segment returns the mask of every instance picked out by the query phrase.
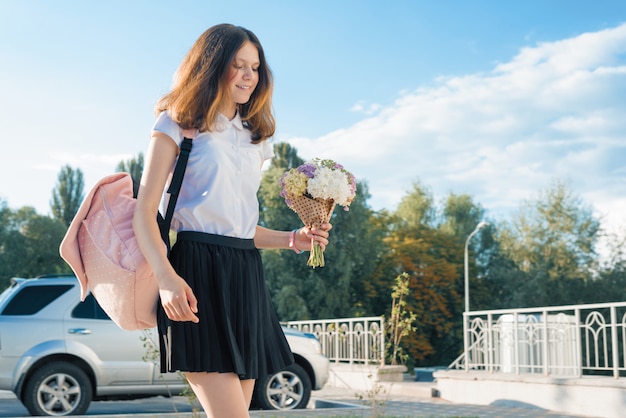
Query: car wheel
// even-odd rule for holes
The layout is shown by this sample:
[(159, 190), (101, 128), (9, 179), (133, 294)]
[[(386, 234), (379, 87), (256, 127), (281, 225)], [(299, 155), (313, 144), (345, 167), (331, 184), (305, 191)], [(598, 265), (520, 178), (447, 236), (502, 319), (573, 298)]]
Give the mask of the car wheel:
[(309, 377), (305, 370), (299, 365), (294, 363), (284, 370), (270, 376), (260, 379), (255, 388), (255, 399), (262, 409), (282, 410), (301, 409), (306, 408), (311, 394), (311, 382)]
[(52, 416), (83, 415), (87, 410), (92, 399), (92, 384), (84, 371), (71, 363), (63, 362), (54, 362), (43, 366), (34, 372), (27, 381), (22, 397), (22, 402), (32, 416)]

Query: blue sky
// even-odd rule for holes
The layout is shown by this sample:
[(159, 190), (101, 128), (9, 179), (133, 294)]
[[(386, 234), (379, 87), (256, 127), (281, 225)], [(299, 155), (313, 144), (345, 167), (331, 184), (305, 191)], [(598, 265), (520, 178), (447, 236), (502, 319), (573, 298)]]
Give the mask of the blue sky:
[(0, 0), (0, 137), (3, 143), (0, 194), (12, 208), (34, 206), (40, 214), (49, 213), (49, 201), (61, 166), (68, 164), (84, 171), (87, 187), (114, 170), (116, 163), (146, 150), (156, 100), (168, 90), (175, 68), (196, 38), (211, 25), (226, 22), (248, 27), (260, 37), (275, 78), (274, 107), (279, 128), (273, 141), (289, 141), (304, 159), (319, 157), (335, 159), (369, 184), (372, 208), (393, 210), (416, 180), (429, 187), (438, 201), (450, 192), (471, 194), (491, 218), (506, 220), (524, 199), (533, 199), (557, 180), (563, 181), (601, 216), (609, 230), (626, 227), (626, 2), (618, 0), (418, 1), (319, 0), (315, 1), (90, 1)]

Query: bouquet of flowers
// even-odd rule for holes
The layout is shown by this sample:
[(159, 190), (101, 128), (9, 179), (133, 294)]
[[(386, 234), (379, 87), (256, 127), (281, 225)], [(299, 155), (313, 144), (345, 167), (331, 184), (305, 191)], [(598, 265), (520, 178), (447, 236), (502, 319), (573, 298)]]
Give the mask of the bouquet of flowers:
[[(280, 181), (282, 188), (280, 196), (284, 198), (288, 206), (295, 211), (304, 224), (309, 228), (318, 227), (323, 223), (329, 222), (331, 216), (337, 203), (347, 211), (356, 194), (356, 181), (354, 176), (333, 160), (317, 158), (296, 168), (291, 169), (283, 174)], [(323, 267), (325, 263), (323, 253), (319, 245), (312, 240), (311, 250), (307, 265), (314, 267)]]

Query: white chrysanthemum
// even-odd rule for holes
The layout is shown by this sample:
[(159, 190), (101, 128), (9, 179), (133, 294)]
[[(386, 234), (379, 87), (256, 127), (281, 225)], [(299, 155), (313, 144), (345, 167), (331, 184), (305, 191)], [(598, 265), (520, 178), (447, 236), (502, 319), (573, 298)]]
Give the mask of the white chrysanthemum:
[(343, 205), (348, 204), (352, 195), (347, 175), (340, 170), (336, 170), (326, 167), (318, 167), (313, 178), (308, 180), (307, 191), (313, 198), (332, 199), (338, 204)]

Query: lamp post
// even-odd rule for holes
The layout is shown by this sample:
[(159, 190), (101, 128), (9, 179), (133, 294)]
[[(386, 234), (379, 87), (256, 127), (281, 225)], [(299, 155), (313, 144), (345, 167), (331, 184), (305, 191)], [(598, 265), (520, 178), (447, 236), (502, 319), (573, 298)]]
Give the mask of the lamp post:
[(480, 229), (488, 225), (488, 222), (483, 221), (478, 224), (474, 230), (467, 238), (465, 243), (464, 254), (464, 265), (465, 271), (464, 277), (465, 295), (465, 313), (469, 312), (469, 273), (468, 252), (468, 248), (470, 240)]
[(470, 233), (465, 242), (464, 255), (464, 291), (465, 305), (463, 325), (464, 325), (464, 346), (465, 368), (465, 372), (469, 371), (469, 334), (468, 336), (469, 328), (469, 273), (468, 252), (468, 248), (470, 240), (480, 229), (488, 225), (488, 223), (482, 220), (476, 227), (472, 233)]

